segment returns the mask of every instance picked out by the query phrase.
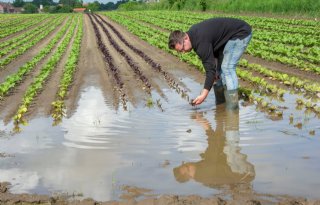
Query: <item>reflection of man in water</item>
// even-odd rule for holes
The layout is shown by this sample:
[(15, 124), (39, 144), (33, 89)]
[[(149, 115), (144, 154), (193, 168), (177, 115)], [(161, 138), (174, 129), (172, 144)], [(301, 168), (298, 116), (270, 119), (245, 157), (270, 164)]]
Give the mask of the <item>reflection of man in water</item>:
[(208, 146), (204, 153), (201, 154), (202, 161), (185, 163), (178, 167), (174, 168), (174, 175), (177, 181), (181, 182), (185, 182), (192, 178), (193, 179), (207, 186), (216, 188), (221, 186), (228, 185), (248, 184), (250, 182), (254, 179), (255, 175), (254, 167), (246, 159), (246, 155), (240, 153), (240, 149), (238, 145), (239, 141), (239, 111), (230, 112), (223, 109), (217, 109), (216, 114), (216, 125), (217, 129), (214, 131), (207, 120), (203, 118), (202, 113), (197, 113), (192, 117), (203, 126), (206, 131), (206, 135), (208, 136)]

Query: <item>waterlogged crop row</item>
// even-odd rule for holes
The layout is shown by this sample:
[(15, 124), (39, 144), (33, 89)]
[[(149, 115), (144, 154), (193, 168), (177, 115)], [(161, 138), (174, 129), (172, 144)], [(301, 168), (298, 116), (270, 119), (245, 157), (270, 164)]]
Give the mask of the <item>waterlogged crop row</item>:
[(100, 50), (104, 57), (105, 62), (108, 64), (108, 67), (113, 75), (113, 77), (115, 81), (118, 86), (118, 89), (121, 99), (124, 110), (127, 110), (127, 104), (126, 106), (127, 100), (127, 96), (125, 93), (123, 88), (124, 84), (122, 79), (120, 75), (119, 69), (117, 67), (114, 63), (113, 59), (108, 49), (104, 44), (102, 41), (101, 35), (98, 28), (96, 24), (93, 20), (91, 16), (89, 15), (90, 20), (93, 26), (96, 37), (97, 43)]
[[(167, 51), (179, 57), (183, 60), (198, 67), (201, 71), (203, 69), (202, 65), (200, 61), (193, 52), (184, 55), (180, 55), (173, 51), (168, 49), (166, 44), (162, 42), (166, 42), (168, 34), (155, 29), (146, 25), (142, 25), (126, 18), (123, 16), (116, 13), (106, 13), (110, 18), (127, 27), (128, 30), (138, 36), (144, 40), (157, 47)], [(260, 89), (255, 91), (247, 88), (242, 88), (239, 90), (243, 93), (244, 90), (246, 90), (248, 98), (249, 98), (256, 102), (260, 107), (264, 108), (278, 116), (282, 115), (281, 114), (280, 109), (268, 102), (262, 97), (258, 97), (251, 93), (257, 92), (261, 92), (261, 88), (268, 93), (275, 93), (278, 97), (282, 97), (286, 91), (282, 89), (275, 85), (271, 85), (264, 80), (263, 78), (259, 77), (254, 77), (250, 72), (242, 70), (239, 67), (238, 73), (241, 78), (253, 84)], [(294, 77), (290, 78), (286, 73), (282, 79), (283, 80), (285, 79), (288, 80), (296, 87), (300, 86), (299, 79)], [(313, 92), (317, 92), (314, 84), (309, 83), (303, 86), (305, 90), (308, 90)], [(248, 62), (245, 66), (254, 68), (257, 67), (253, 64), (248, 64)], [(279, 82), (281, 77), (278, 75)], [(306, 80), (302, 82), (307, 82)], [(275, 72), (272, 73), (275, 74)]]
[(37, 64), (39, 62), (52, 51), (52, 50), (63, 36), (69, 27), (71, 23), (71, 19), (68, 19), (68, 20), (64, 26), (57, 34), (48, 44), (45, 48), (44, 48), (34, 57), (29, 61), (19, 68), (18, 72), (17, 72), (6, 77), (5, 81), (4, 82), (0, 84), (0, 100), (6, 95), (8, 94), (10, 90), (14, 88), (17, 84), (21, 83), (25, 75), (27, 75)]
[(57, 64), (64, 53), (72, 37), (77, 25), (76, 26), (77, 21), (73, 20), (73, 21), (63, 40), (59, 46), (58, 47), (56, 51), (42, 68), (40, 73), (35, 77), (33, 82), (29, 86), (23, 98), (21, 105), (20, 105), (16, 114), (14, 117), (15, 124), (24, 123), (26, 122), (23, 119), (24, 114), (27, 112), (30, 104), (33, 100), (34, 98), (42, 88), (46, 80)]
[(106, 28), (96, 17), (97, 16), (93, 16), (93, 17), (95, 20), (100, 26), (108, 38), (108, 39), (111, 44), (119, 54), (125, 58), (128, 64), (131, 68), (137, 77), (141, 80), (144, 85), (145, 90), (150, 94), (151, 90), (151, 85), (148, 79), (142, 72), (139, 67), (134, 61), (114, 40), (111, 36), (109, 32)]
[[(33, 29), (25, 34), (12, 39), (9, 41), (7, 41), (0, 46), (1, 49), (0, 53), (0, 57), (2, 57), (6, 55), (12, 51), (20, 46), (22, 46), (26, 43), (33, 39), (35, 37), (41, 35), (49, 30), (52, 30), (58, 26), (62, 21), (62, 16), (60, 16), (60, 18), (53, 19), (52, 23), (48, 24), (44, 24), (40, 26)], [(2, 47), (6, 46), (4, 45), (10, 45), (5, 48), (1, 48)]]
[(55, 123), (59, 123), (62, 119), (62, 118), (65, 114), (65, 105), (64, 100), (66, 96), (67, 92), (68, 89), (73, 80), (74, 75), (79, 57), (81, 45), (81, 42), (83, 34), (83, 18), (81, 17), (78, 24), (78, 27), (76, 35), (72, 45), (71, 51), (68, 57), (68, 59), (65, 65), (64, 69), (63, 74), (60, 81), (59, 88), (56, 99), (52, 104), (52, 116), (55, 122)]
[(164, 78), (170, 87), (176, 90), (177, 93), (181, 94), (182, 97), (185, 98), (189, 101), (189, 96), (169, 74), (169, 73), (163, 70), (161, 65), (155, 62), (155, 61), (142, 51), (135, 47), (131, 44), (125, 39), (124, 38), (116, 28), (99, 16), (98, 16), (100, 20), (106, 24), (117, 36), (123, 43), (137, 54), (156, 71), (160, 73)]
[[(156, 31), (156, 33), (152, 33), (152, 29), (148, 28), (146, 30), (142, 27), (145, 27), (133, 22), (133, 20), (129, 20), (124, 18), (120, 18), (118, 23), (124, 24), (130, 31), (146, 40), (153, 45), (163, 49), (162, 46), (162, 42), (166, 42), (167, 38), (166, 37), (162, 35), (157, 35), (158, 39), (154, 41), (148, 41), (149, 38), (154, 38), (159, 31)], [(239, 69), (238, 70), (240, 77), (254, 84), (264, 88), (265, 92), (271, 93), (275, 93), (280, 97), (282, 97), (285, 92), (284, 90), (277, 87), (278, 86), (270, 85), (267, 83), (261, 78), (257, 77), (253, 77), (248, 71), (243, 71)], [(194, 52), (191, 52), (186, 55), (180, 55), (168, 49), (166, 44), (165, 51), (170, 51), (172, 54), (177, 56), (184, 61), (185, 61), (199, 68), (199, 70), (204, 71), (203, 67), (200, 61)], [(119, 17), (119, 16), (107, 13), (109, 14), (107, 15), (117, 21), (117, 17)], [(146, 31), (147, 30), (148, 34)]]

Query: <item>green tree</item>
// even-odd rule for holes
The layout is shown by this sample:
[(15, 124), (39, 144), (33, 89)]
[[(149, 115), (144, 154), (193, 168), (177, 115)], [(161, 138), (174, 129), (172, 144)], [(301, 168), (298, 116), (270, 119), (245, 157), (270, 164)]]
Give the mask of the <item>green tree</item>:
[(170, 7), (174, 6), (172, 5), (177, 1), (175, 0), (168, 0)]
[(24, 13), (38, 13), (38, 9), (37, 6), (31, 3), (27, 3), (23, 6), (24, 10)]
[(89, 3), (87, 7), (87, 9), (91, 11), (91, 12), (98, 11), (100, 7), (100, 3), (97, 1), (92, 2), (94, 3)]
[(41, 5), (46, 6), (54, 5), (54, 4), (53, 0), (33, 0), (32, 3), (38, 7)]
[(73, 11), (73, 8), (72, 7), (68, 5), (64, 5), (64, 6), (60, 8), (58, 12), (61, 13), (69, 13)]
[(105, 4), (101, 4), (100, 6), (100, 10), (112, 10), (116, 9), (116, 5), (112, 2), (109, 2)]
[(59, 3), (65, 5), (67, 5), (73, 8), (75, 7), (73, 6), (75, 6), (77, 1), (75, 0), (60, 0)]
[(205, 0), (200, 0), (200, 2), (199, 3), (202, 11), (206, 11), (207, 7), (207, 1)]
[(14, 0), (13, 5), (15, 7), (23, 7), (25, 3), (23, 0)]
[(81, 1), (76, 1), (75, 6), (74, 4), (74, 8), (82, 8), (83, 6), (83, 2), (82, 1), (80, 2)]

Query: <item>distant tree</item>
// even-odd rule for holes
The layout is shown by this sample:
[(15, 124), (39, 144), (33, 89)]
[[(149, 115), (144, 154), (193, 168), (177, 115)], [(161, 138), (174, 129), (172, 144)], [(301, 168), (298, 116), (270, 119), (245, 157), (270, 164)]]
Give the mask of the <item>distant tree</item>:
[(15, 7), (23, 7), (25, 3), (23, 0), (14, 0), (13, 4), (11, 4)]
[(202, 11), (206, 11), (207, 7), (207, 1), (205, 0), (200, 0), (200, 2), (199, 3)]
[(168, 0), (170, 7), (174, 6), (172, 5), (177, 1), (175, 0)]
[(121, 1), (117, 1), (117, 3), (115, 5), (116, 9), (122, 4), (124, 4), (130, 1), (128, 0), (119, 0)]
[(24, 13), (38, 13), (38, 9), (37, 6), (31, 3), (27, 3), (23, 6), (24, 10)]
[(77, 2), (76, 0), (60, 0), (59, 3), (65, 5), (67, 5), (73, 8), (74, 8)]
[(100, 10), (115, 10), (116, 9), (116, 5), (112, 2), (108, 2), (107, 4), (100, 4)]
[(63, 5), (58, 11), (60, 13), (69, 13), (73, 11), (73, 8), (71, 6), (67, 5)]
[(74, 4), (74, 8), (82, 8), (83, 6), (83, 2), (82, 1), (78, 2), (80, 1), (76, 1), (75, 6)]
[(100, 3), (97, 1), (92, 2), (94, 3), (89, 3), (87, 7), (88, 10), (91, 10), (91, 12), (98, 11), (99, 11), (100, 7)]
[(46, 6), (54, 5), (55, 3), (54, 4), (53, 0), (33, 0), (32, 3), (38, 7), (41, 5)]

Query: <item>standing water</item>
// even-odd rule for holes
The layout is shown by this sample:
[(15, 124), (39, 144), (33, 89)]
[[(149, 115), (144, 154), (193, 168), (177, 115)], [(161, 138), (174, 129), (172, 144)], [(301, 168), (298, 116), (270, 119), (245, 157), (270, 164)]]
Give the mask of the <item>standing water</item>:
[[(99, 88), (91, 86), (83, 90), (76, 111), (57, 126), (52, 126), (52, 118), (41, 117), (31, 120), (28, 125), (22, 127), (23, 131), (17, 134), (11, 134), (12, 124), (0, 124), (0, 151), (8, 156), (0, 159), (0, 182), (7, 181), (12, 184), (11, 191), (15, 193), (32, 193), (43, 194), (62, 193), (75, 194), (101, 201), (122, 199), (131, 195), (124, 193), (127, 187), (143, 188), (143, 195), (175, 194), (184, 195), (195, 194), (207, 197), (218, 194), (232, 197), (236, 193), (254, 193), (299, 196), (316, 199), (320, 193), (319, 162), (320, 156), (319, 120), (304, 113), (296, 111), (294, 120), (306, 122), (301, 130), (289, 123), (289, 113), (284, 115), (282, 120), (274, 121), (261, 112), (257, 111), (255, 105), (245, 106), (241, 105), (238, 112), (225, 111), (224, 106), (214, 106), (214, 98), (211, 94), (202, 106), (192, 107), (170, 90), (163, 90), (170, 102), (162, 100), (163, 113), (156, 105), (149, 107), (142, 104), (135, 107), (129, 105), (128, 111), (116, 110), (105, 100), (102, 92)], [(294, 110), (294, 103), (288, 103), (288, 109)], [(309, 135), (309, 129), (315, 130), (317, 135)], [(157, 93), (151, 93), (155, 101)]]

